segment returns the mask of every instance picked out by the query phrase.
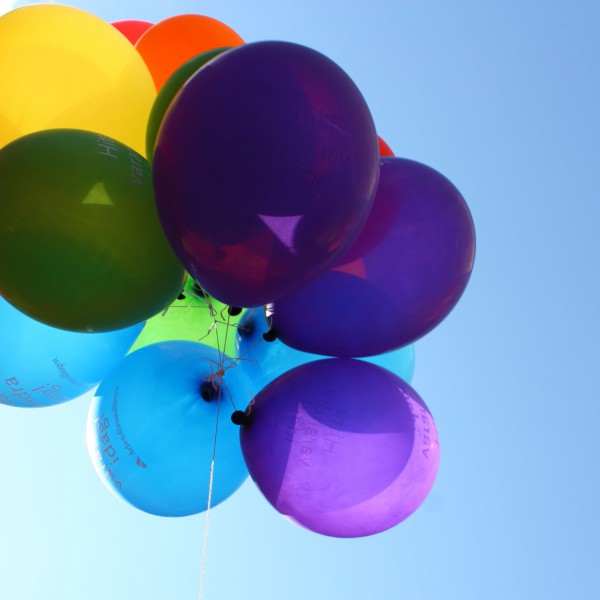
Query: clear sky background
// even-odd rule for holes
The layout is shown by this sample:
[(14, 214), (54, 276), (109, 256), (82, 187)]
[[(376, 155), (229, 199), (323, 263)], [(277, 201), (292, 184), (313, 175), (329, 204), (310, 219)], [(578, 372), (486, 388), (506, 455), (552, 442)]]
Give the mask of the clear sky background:
[[(210, 515), (204, 599), (314, 600), (413, 599), (590, 599), (600, 597), (599, 387), (597, 382), (599, 361), (600, 91), (600, 4), (596, 1), (432, 1), (382, 0), (378, 2), (238, 0), (223, 2), (98, 0), (72, 2), (110, 21), (129, 18), (156, 21), (176, 13), (197, 12), (226, 22), (248, 41), (279, 39), (303, 43), (328, 55), (350, 74), (368, 100), (379, 132), (398, 155), (424, 162), (442, 172), (461, 190), (472, 211), (478, 235), (478, 251), (472, 280), (456, 310), (432, 333), (417, 343), (414, 386), (430, 407), (440, 432), (442, 462), (436, 485), (422, 508), (405, 522), (383, 534), (364, 539), (342, 540), (318, 536), (288, 522), (270, 507), (250, 481)], [(4, 600), (191, 600), (198, 597), (205, 516), (165, 519), (144, 514), (113, 498), (96, 476), (85, 449), (85, 425), (89, 396), (49, 410), (20, 410), (0, 405), (0, 597)]]

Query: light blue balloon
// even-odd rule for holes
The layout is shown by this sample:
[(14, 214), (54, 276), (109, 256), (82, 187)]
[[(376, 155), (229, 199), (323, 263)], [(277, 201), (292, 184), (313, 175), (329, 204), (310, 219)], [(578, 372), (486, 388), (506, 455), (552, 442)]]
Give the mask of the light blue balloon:
[[(285, 372), (304, 363), (330, 357), (307, 353), (289, 347), (278, 340), (268, 342), (263, 339), (263, 334), (268, 331), (268, 324), (262, 308), (255, 308), (247, 311), (239, 321), (236, 344), (237, 356), (239, 362), (247, 372), (253, 384), (253, 391), (257, 392), (270, 382)], [(364, 360), (385, 368), (410, 383), (414, 374), (415, 360), (414, 344), (403, 348), (380, 355), (360, 358), (356, 360)]]
[[(101, 382), (90, 408), (87, 437), (88, 450), (96, 471), (107, 487), (120, 498), (140, 510), (159, 516), (184, 516), (199, 513), (207, 508), (212, 459), (216, 433), (216, 449), (213, 476), (211, 505), (217, 505), (235, 492), (248, 475), (239, 442), (239, 428), (230, 421), (234, 406), (243, 409), (251, 399), (247, 377), (227, 356), (222, 362), (216, 349), (199, 343), (186, 341), (168, 341), (143, 347), (124, 358), (113, 372)], [(224, 376), (219, 386), (219, 373)]]
[(142, 323), (120, 330), (102, 333), (79, 333), (57, 329), (41, 323), (23, 314), (6, 301), (0, 297), (0, 403), (23, 408), (32, 408), (52, 406), (71, 400), (91, 390), (118, 362), (130, 349), (143, 327)]

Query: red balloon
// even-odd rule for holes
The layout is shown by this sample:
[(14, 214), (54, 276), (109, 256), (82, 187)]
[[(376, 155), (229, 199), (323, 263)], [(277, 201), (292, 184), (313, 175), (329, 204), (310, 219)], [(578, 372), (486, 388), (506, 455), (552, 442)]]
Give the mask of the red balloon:
[(383, 157), (393, 157), (394, 153), (388, 144), (379, 136), (378, 137), (379, 148), (380, 156)]
[(112, 25), (118, 30), (134, 45), (145, 32), (154, 25), (150, 22), (134, 20), (124, 20), (122, 21), (113, 22)]

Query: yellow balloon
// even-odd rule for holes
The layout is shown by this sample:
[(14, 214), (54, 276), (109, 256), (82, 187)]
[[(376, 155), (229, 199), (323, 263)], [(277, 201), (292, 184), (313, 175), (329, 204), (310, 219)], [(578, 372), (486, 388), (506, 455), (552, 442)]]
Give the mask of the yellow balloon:
[(64, 5), (41, 4), (26, 6), (12, 11), (0, 17), (0, 147), (21, 136), (36, 131), (55, 128), (72, 128), (97, 132), (117, 140), (145, 156), (145, 140), (148, 117), (156, 96), (156, 89), (151, 75), (139, 53), (123, 35), (110, 24), (85, 11)]

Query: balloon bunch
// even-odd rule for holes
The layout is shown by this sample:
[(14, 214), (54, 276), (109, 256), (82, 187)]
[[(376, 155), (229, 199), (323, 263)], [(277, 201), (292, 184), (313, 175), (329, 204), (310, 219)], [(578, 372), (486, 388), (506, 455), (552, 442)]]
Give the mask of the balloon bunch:
[(8, 342), (3, 345), (0, 402), (17, 406), (47, 406), (71, 399), (99, 384), (88, 419), (88, 450), (98, 474), (115, 494), (143, 511), (164, 516), (192, 515), (228, 498), (249, 474), (276, 510), (312, 531), (343, 538), (370, 535), (395, 526), (417, 509), (432, 488), (439, 462), (439, 436), (428, 408), (409, 384), (414, 367), (414, 342), (437, 326), (455, 306), (467, 285), (474, 261), (475, 234), (470, 213), (460, 193), (444, 176), (423, 164), (396, 157), (377, 135), (369, 107), (356, 85), (336, 63), (314, 49), (281, 41), (245, 43), (235, 31), (217, 20), (198, 15), (180, 15), (155, 24), (138, 21), (106, 22), (77, 8), (34, 4), (0, 17), (0, 286), (3, 322), (10, 323)]

